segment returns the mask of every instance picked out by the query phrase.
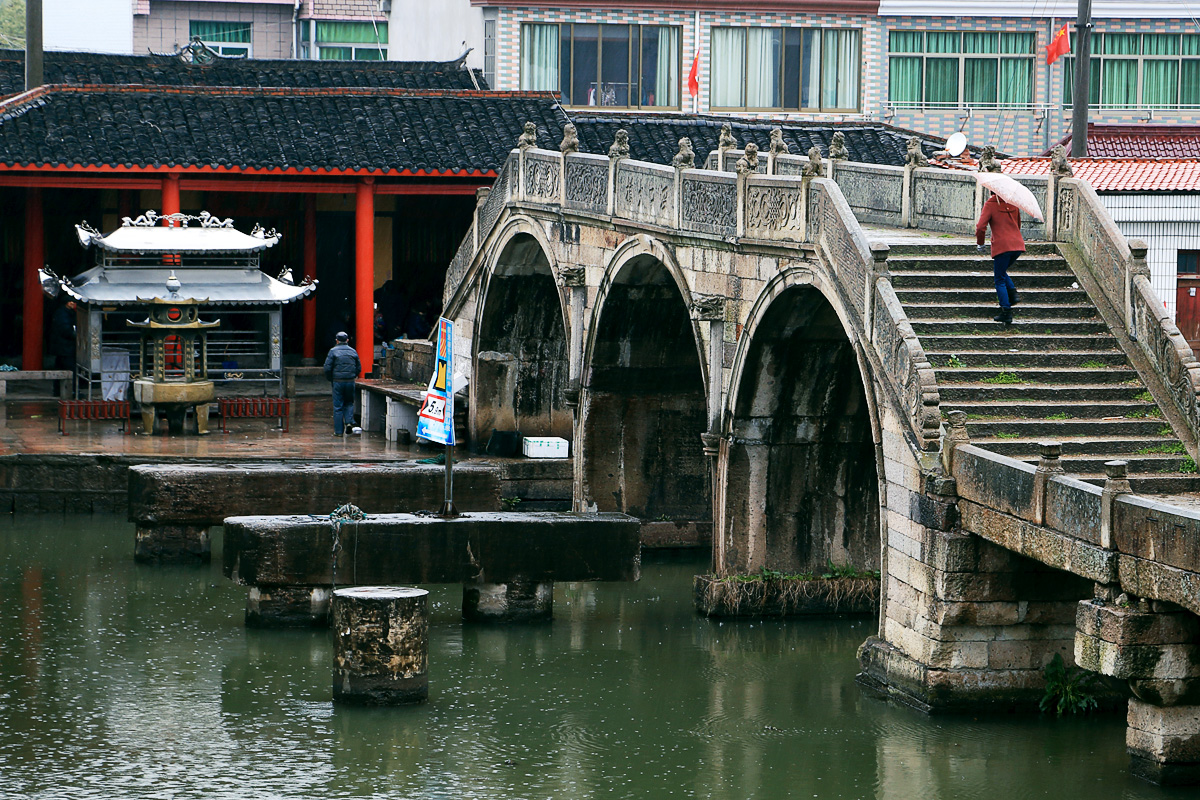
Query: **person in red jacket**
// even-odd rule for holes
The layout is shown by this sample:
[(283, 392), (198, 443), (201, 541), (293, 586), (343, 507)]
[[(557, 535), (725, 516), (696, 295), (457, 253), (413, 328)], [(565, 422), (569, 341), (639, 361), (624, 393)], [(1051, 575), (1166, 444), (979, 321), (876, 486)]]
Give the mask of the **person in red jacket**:
[(1012, 324), (1012, 305), (1018, 304), (1018, 292), (1007, 271), (1026, 248), (1020, 229), (1020, 209), (993, 195), (985, 202), (976, 227), (977, 249), (983, 253), (986, 229), (991, 225), (991, 254), (993, 258), (995, 286), (1001, 313), (993, 319), (1007, 326)]

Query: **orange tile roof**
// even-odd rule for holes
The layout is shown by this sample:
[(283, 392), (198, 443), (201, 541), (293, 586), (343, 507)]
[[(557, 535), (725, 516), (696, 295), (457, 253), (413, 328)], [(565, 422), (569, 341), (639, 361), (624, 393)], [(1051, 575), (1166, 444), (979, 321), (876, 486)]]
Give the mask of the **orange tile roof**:
[[(1076, 177), (1088, 181), (1097, 192), (1173, 192), (1200, 191), (1200, 159), (1096, 158), (1069, 159)], [(1050, 158), (1012, 158), (1002, 162), (1003, 171), (1009, 174), (1048, 175)]]

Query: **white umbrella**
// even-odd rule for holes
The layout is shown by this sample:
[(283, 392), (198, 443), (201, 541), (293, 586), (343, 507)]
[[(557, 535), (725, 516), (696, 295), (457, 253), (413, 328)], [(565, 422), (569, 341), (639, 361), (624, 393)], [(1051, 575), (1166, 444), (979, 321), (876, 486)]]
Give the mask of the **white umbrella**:
[(990, 190), (1004, 201), (1017, 207), (1039, 221), (1044, 221), (1044, 216), (1035, 197), (1029, 189), (1025, 186), (1006, 174), (993, 172), (979, 172), (975, 173), (978, 184)]

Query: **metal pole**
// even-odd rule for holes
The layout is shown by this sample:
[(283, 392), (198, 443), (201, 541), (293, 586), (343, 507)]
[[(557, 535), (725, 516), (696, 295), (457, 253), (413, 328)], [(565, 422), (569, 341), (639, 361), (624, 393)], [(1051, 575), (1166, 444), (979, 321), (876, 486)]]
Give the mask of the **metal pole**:
[(26, 15), (25, 90), (29, 91), (44, 84), (43, 61), (43, 23), (42, 0), (26, 0)]
[(445, 489), (444, 502), (440, 514), (444, 518), (452, 518), (460, 516), (453, 502), (453, 479), (452, 475), (453, 459), (453, 445), (446, 445), (445, 454)]
[(1087, 157), (1087, 127), (1090, 97), (1091, 13), (1091, 0), (1078, 0), (1078, 13), (1076, 25), (1076, 50), (1073, 101), (1071, 157)]

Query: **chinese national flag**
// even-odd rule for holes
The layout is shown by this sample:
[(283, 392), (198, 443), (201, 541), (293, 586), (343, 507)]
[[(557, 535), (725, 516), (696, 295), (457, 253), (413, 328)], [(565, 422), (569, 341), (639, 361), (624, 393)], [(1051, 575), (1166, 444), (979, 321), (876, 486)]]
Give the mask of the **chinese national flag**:
[(1060, 30), (1058, 30), (1049, 44), (1047, 50), (1047, 64), (1052, 65), (1060, 56), (1070, 53), (1070, 43), (1067, 31), (1068, 26), (1065, 22)]
[(688, 83), (689, 95), (694, 98), (698, 96), (699, 92), (699, 82), (698, 78), (699, 64), (699, 50), (697, 50), (691, 68), (688, 79)]

